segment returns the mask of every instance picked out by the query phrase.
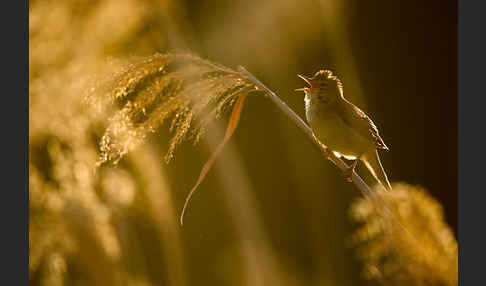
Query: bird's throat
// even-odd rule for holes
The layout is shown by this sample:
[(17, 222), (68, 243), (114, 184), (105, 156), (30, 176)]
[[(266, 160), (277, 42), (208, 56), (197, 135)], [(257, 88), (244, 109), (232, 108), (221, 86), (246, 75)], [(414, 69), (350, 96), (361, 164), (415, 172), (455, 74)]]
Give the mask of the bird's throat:
[(304, 98), (305, 104), (306, 118), (309, 123), (312, 127), (312, 124), (317, 115), (318, 115), (321, 103), (317, 103), (317, 99), (314, 94), (308, 93), (307, 92)]
[(312, 125), (312, 121), (322, 114), (327, 112), (325, 111), (332, 107), (334, 101), (328, 95), (321, 93), (310, 92), (306, 92), (304, 99), (305, 104), (306, 116), (308, 122)]
[(311, 103), (310, 94), (306, 92), (304, 99), (305, 105), (306, 112), (308, 110), (309, 110)]

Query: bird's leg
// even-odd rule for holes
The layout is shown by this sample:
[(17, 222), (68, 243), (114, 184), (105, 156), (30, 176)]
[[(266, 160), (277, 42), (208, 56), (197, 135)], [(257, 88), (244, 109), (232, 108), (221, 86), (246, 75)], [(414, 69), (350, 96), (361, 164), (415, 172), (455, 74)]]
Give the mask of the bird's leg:
[(351, 182), (352, 182), (352, 174), (357, 165), (359, 159), (357, 158), (352, 162), (350, 167), (346, 170), (343, 173), (345, 177), (346, 181)]

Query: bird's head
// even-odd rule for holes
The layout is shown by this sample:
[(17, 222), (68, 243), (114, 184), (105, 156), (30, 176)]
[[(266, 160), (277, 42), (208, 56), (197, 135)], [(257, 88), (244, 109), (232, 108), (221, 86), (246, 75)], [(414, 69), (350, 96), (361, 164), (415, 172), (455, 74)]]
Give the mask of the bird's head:
[(298, 74), (298, 76), (308, 83), (310, 87), (299, 88), (294, 91), (303, 91), (307, 93), (313, 93), (317, 91), (319, 93), (328, 95), (335, 94), (342, 96), (342, 84), (337, 76), (333, 75), (332, 71), (328, 70), (320, 70), (313, 75), (315, 76), (310, 77)]

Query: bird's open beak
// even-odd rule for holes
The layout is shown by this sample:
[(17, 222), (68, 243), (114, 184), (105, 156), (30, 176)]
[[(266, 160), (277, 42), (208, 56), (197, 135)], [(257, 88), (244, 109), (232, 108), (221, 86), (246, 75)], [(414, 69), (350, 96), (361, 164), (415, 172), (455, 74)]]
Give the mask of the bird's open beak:
[(305, 81), (306, 83), (310, 85), (310, 87), (307, 87), (295, 89), (295, 91), (310, 91), (310, 90), (313, 86), (311, 82), (311, 79), (310, 78), (303, 75), (298, 74), (298, 78), (299, 77)]

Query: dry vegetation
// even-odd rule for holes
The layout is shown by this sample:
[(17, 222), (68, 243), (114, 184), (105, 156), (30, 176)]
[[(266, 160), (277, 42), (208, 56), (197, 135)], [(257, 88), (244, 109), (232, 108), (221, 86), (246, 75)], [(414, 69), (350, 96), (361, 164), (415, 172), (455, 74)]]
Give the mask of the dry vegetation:
[[(301, 266), (277, 241), (289, 235), (260, 216), (259, 200), (246, 173), (242, 155), (228, 140), (237, 124), (244, 98), (256, 87), (239, 72), (191, 53), (160, 53), (174, 47), (183, 48), (194, 41), (190, 28), (184, 21), (183, 6), (171, 1), (112, 0), (82, 1), (37, 0), (30, 2), (29, 12), (29, 277), (33, 285), (346, 285), (361, 279), (347, 258), (335, 250), (349, 235), (338, 225), (348, 218), (338, 219), (336, 214), (347, 212), (331, 208), (340, 192), (334, 191), (331, 183), (325, 193), (330, 195), (324, 222), (315, 217), (314, 196), (303, 204), (311, 210), (300, 208), (297, 198), (288, 213), (306, 212), (307, 220), (299, 235), (298, 251), (310, 251), (304, 257), (313, 266)], [(379, 194), (412, 237), (395, 228), (384, 228), (383, 218), (364, 197), (352, 206), (351, 218), (365, 224), (352, 237), (368, 283), (387, 285), (457, 285), (457, 242), (444, 220), (440, 204), (419, 187), (396, 183), (393, 192)], [(226, 217), (207, 222), (205, 218), (191, 217), (194, 231), (179, 228), (178, 221), (182, 200), (196, 177), (185, 167), (170, 179), (159, 146), (159, 142), (168, 142), (164, 160), (171, 161), (177, 146), (187, 139), (196, 142), (205, 141), (213, 153), (201, 174), (203, 178), (221, 151), (221, 142), (227, 143), (224, 156), (220, 156), (214, 170), (221, 178)], [(279, 57), (291, 54), (288, 47), (266, 61), (278, 65)], [(297, 185), (304, 190), (308, 180), (295, 171)], [(293, 2), (285, 1), (281, 12), (286, 15), (295, 9)], [(212, 230), (227, 239), (211, 241), (205, 238)], [(175, 180), (185, 182), (183, 195), (174, 191)], [(226, 113), (232, 112), (227, 131), (223, 138)], [(170, 139), (160, 135), (162, 128), (170, 129)], [(273, 26), (263, 27), (268, 36), (275, 32)], [(276, 192), (280, 190), (258, 188), (258, 192)], [(217, 27), (225, 33), (228, 27)]]
[(451, 229), (445, 224), (441, 205), (422, 188), (402, 183), (394, 184), (392, 192), (379, 193), (407, 232), (395, 227), (383, 229), (381, 222), (382, 217), (368, 200), (360, 199), (353, 204), (351, 210), (351, 216), (356, 220), (365, 224), (353, 234), (353, 242), (358, 246), (358, 256), (364, 263), (366, 277), (375, 279), (386, 285), (458, 285), (458, 246)]
[(98, 100), (91, 98), (91, 103), (96, 105), (108, 99), (122, 108), (109, 118), (110, 123), (101, 140), (102, 163), (111, 161), (116, 163), (122, 156), (144, 139), (149, 132), (155, 132), (166, 119), (172, 119), (170, 126), (170, 131), (174, 131), (166, 157), (166, 161), (170, 160), (177, 145), (186, 138), (191, 129), (190, 136), (197, 142), (204, 133), (209, 123), (220, 115), (225, 108), (235, 103), (239, 96), (247, 94), (254, 89), (252, 84), (244, 80), (242, 75), (232, 70), (189, 54), (157, 54), (130, 65), (114, 78), (112, 82), (100, 87), (101, 92), (93, 88), (91, 97), (99, 97)]

